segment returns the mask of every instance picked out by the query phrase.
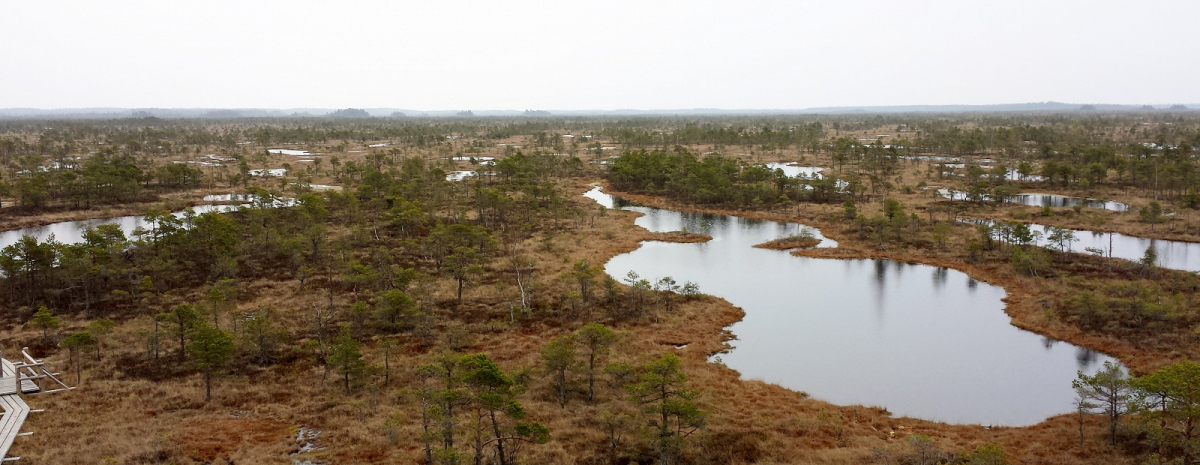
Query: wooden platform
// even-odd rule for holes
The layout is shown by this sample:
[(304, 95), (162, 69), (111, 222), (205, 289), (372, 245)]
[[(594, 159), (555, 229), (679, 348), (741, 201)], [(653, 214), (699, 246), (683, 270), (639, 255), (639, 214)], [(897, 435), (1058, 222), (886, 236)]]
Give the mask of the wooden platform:
[[(0, 395), (9, 395), (15, 393), (16, 370), (14, 364), (6, 359), (0, 359)], [(27, 394), (38, 392), (38, 387), (32, 380), (24, 380), (22, 383), (22, 388), (21, 392)]]
[[(0, 460), (8, 458), (7, 454), (18, 434), (22, 425), (30, 413), (30, 409), (17, 392), (17, 373), (13, 364), (7, 360), (0, 359), (0, 413)], [(31, 382), (25, 381), (21, 383), (22, 392), (36, 392), (38, 387)]]
[(5, 359), (0, 358), (0, 396), (12, 395), (17, 393), (16, 386), (17, 375), (15, 367), (12, 362)]
[(0, 459), (8, 458), (8, 451), (19, 433), (20, 428), (30, 413), (30, 409), (18, 394), (0, 396), (0, 409), (4, 410), (0, 419)]

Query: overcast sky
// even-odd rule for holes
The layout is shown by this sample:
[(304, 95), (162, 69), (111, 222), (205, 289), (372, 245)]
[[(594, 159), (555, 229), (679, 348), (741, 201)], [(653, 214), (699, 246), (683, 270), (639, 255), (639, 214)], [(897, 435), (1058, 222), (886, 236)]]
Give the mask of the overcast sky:
[(167, 107), (243, 108), (386, 107), (427, 110), (460, 109), (794, 109), (820, 106), (1018, 103), (1044, 101), (1141, 104), (1200, 103), (1200, 1), (857, 1), (787, 2), (547, 1), (110, 1), (0, 0), (0, 108)]

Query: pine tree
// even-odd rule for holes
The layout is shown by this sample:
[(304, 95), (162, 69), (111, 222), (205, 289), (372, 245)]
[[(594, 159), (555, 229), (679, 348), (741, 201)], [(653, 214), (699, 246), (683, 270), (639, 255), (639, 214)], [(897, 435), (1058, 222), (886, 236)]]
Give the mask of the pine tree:
[(694, 391), (686, 389), (686, 375), (681, 372), (681, 360), (674, 354), (667, 354), (645, 365), (639, 376), (638, 382), (627, 386), (631, 400), (642, 406), (645, 412), (655, 418), (650, 425), (658, 429), (657, 445), (660, 455), (660, 462), (664, 464), (672, 463), (680, 450), (684, 439), (704, 424), (705, 414), (697, 408), (694, 401), (698, 394)]
[(557, 389), (560, 406), (565, 408), (566, 394), (568, 387), (568, 371), (577, 365), (574, 335), (564, 335), (548, 343), (542, 351), (542, 356), (546, 371), (554, 376), (555, 380), (554, 384)]
[(48, 331), (52, 329), (57, 329), (62, 326), (58, 317), (54, 316), (46, 306), (42, 305), (33, 316), (29, 324), (30, 327), (41, 329), (42, 333), (42, 340), (48, 340)]
[(350, 395), (351, 389), (351, 378), (360, 376), (366, 367), (366, 363), (362, 360), (361, 345), (354, 337), (349, 325), (343, 324), (339, 333), (330, 349), (329, 363), (333, 366), (334, 370), (343, 377), (345, 393)]
[(221, 370), (231, 357), (234, 351), (233, 337), (228, 333), (216, 327), (201, 322), (193, 326), (189, 334), (190, 340), (186, 346), (186, 350), (191, 356), (191, 365), (203, 372), (204, 376), (206, 392), (206, 402), (211, 401), (211, 388), (213, 376)]
[(83, 331), (71, 335), (65, 338), (59, 346), (69, 351), (69, 356), (76, 369), (77, 375), (77, 384), (81, 384), (81, 360), (76, 356), (81, 352), (97, 345), (97, 342), (88, 331)]
[(594, 392), (595, 378), (597, 371), (597, 362), (606, 355), (617, 339), (617, 334), (600, 323), (591, 323), (580, 329), (575, 336), (580, 345), (587, 351), (588, 397), (589, 402), (594, 400)]

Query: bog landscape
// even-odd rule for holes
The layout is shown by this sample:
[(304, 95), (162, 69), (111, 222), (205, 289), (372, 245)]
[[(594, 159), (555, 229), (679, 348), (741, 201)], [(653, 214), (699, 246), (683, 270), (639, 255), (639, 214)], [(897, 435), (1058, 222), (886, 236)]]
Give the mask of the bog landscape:
[(1087, 107), (1073, 110), (822, 114), (566, 116), (537, 111), (515, 116), (374, 116), (352, 108), (321, 117), (209, 115), (205, 117), (0, 118), (0, 354), (8, 363), (0, 374), (0, 455), (33, 464), (386, 464), (752, 464), (1096, 464), (1193, 463), (1200, 455), (1200, 277), (1200, 113), (1183, 107), (1112, 111)]

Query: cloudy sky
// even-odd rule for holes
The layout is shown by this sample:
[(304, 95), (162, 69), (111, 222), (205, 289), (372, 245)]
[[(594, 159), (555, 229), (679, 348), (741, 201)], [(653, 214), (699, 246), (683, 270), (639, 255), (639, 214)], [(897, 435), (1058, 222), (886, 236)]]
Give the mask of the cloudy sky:
[(456, 109), (793, 109), (819, 106), (1018, 103), (1042, 101), (1143, 104), (1200, 103), (1200, 2), (1194, 1), (780, 1), (337, 1), (112, 1), (0, 0), (0, 108), (171, 107), (241, 108), (386, 107), (427, 110)]

